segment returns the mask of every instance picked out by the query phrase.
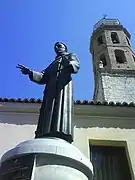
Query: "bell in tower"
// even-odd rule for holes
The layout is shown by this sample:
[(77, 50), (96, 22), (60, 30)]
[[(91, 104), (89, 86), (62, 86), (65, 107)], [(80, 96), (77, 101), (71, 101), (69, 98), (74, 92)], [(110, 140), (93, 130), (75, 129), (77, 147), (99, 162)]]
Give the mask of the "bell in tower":
[(93, 66), (95, 85), (94, 95), (93, 100), (102, 102), (106, 101), (111, 102), (109, 101), (118, 102), (135, 102), (135, 55), (132, 49), (130, 41), (130, 35), (128, 31), (122, 25), (117, 19), (108, 19), (104, 18), (97, 22), (94, 26), (93, 31), (90, 43), (90, 51), (92, 55), (93, 62)]

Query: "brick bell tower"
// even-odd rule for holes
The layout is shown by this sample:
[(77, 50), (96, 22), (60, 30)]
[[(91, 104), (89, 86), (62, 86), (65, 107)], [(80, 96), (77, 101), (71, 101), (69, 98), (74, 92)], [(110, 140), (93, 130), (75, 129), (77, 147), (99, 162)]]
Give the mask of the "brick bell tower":
[(93, 32), (91, 37), (90, 46), (90, 51), (92, 55), (93, 61), (93, 66), (95, 86), (93, 100), (102, 102), (106, 101), (111, 102), (109, 101), (118, 102), (125, 102), (129, 103), (131, 102), (135, 102), (135, 55), (132, 49), (130, 42), (130, 36), (129, 32), (125, 29), (117, 19), (108, 19), (104, 18), (94, 25)]

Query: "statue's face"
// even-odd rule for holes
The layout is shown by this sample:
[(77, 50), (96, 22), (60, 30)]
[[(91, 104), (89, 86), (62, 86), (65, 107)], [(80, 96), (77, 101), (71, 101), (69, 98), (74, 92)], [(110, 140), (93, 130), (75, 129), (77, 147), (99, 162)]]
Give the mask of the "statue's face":
[(58, 54), (65, 52), (66, 52), (66, 46), (62, 43), (56, 43), (55, 46), (55, 52)]

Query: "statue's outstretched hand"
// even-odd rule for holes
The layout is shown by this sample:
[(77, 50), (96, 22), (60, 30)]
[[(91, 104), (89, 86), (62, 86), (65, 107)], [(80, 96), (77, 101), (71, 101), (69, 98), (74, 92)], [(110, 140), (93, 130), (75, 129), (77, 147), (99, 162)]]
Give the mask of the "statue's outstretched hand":
[(31, 73), (29, 72), (31, 72), (29, 68), (28, 68), (23, 65), (19, 64), (15, 67), (19, 69), (20, 69), (23, 74), (26, 75)]

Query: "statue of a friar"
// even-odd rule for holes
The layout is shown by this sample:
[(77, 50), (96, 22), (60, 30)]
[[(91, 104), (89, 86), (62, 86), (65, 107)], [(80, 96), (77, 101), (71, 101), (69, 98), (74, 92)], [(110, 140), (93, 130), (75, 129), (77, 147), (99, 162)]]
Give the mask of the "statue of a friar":
[(78, 59), (76, 55), (72, 53), (68, 53), (68, 51), (67, 47), (64, 43), (60, 42), (56, 42), (54, 47), (55, 53), (56, 51), (56, 56), (53, 62), (45, 69), (41, 72), (39, 72), (33, 71), (26, 67), (20, 64), (17, 65), (17, 69), (18, 67), (24, 75), (29, 75), (30, 80), (38, 84), (46, 84), (44, 92), (43, 101), (40, 110), (39, 120), (38, 123), (37, 130), (35, 133), (35, 138), (53, 137), (57, 137), (65, 140), (71, 143), (73, 140), (71, 127), (72, 103), (73, 99), (72, 98), (72, 79), (71, 74), (73, 73), (74, 74), (78, 72), (80, 66), (79, 63)]

